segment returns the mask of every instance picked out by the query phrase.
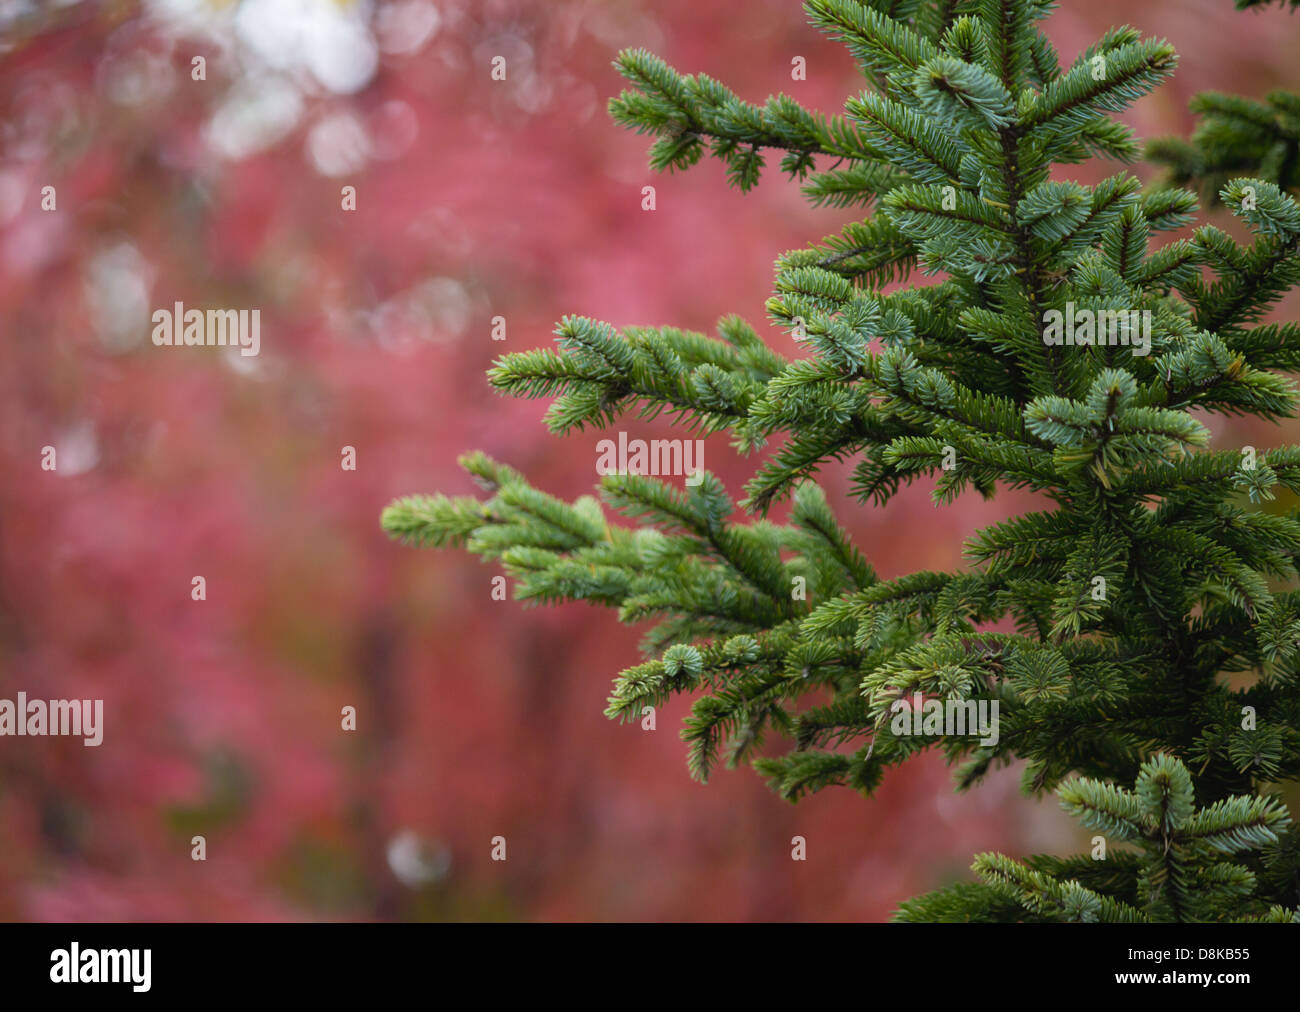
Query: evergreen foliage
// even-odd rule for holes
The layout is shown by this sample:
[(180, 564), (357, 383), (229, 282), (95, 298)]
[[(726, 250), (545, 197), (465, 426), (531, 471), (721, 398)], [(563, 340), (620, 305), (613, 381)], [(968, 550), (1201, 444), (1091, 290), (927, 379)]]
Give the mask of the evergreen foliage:
[[(561, 502), (481, 453), (462, 458), (487, 498), (407, 497), (384, 511), (383, 529), (410, 544), (462, 547), (505, 566), (520, 600), (547, 603), (581, 600), (616, 608), (620, 621), (649, 624), (643, 661), (618, 675), (606, 714), (626, 721), (682, 692), (698, 696), (683, 732), (695, 777), (747, 760), (788, 800), (839, 784), (870, 794), (888, 770), (924, 748), (942, 751), (966, 790), (997, 766), (1023, 761), (1026, 792), (1049, 793), (1106, 841), (1105, 859), (979, 855), (976, 879), (904, 903), (900, 920), (1165, 921), (1300, 919), (1300, 838), (1275, 790), (1300, 776), (1300, 513), (1277, 506), (1278, 489), (1300, 492), (1300, 447), (1251, 452), (1208, 446), (1207, 414), (1292, 417), (1297, 393), (1280, 373), (1300, 367), (1298, 324), (1261, 321), (1300, 278), (1300, 207), (1295, 200), (1300, 104), (1294, 96), (1198, 98), (1202, 124), (1189, 144), (1160, 144), (1175, 179), (1146, 189), (1124, 170), (1092, 187), (1053, 177), (1053, 169), (1100, 157), (1128, 164), (1141, 153), (1131, 131), (1111, 117), (1170, 77), (1177, 59), (1170, 43), (1119, 27), (1064, 66), (1041, 28), (1053, 0), (807, 0), (811, 24), (848, 46), (868, 84), (836, 117), (817, 116), (782, 94), (754, 106), (705, 74), (683, 75), (646, 51), (622, 52), (615, 64), (632, 85), (609, 105), (615, 121), (650, 136), (653, 168), (682, 171), (711, 155), (747, 191), (772, 155), (813, 204), (862, 209), (864, 220), (778, 260), (768, 319), (794, 336), (806, 357), (779, 355), (740, 317), (723, 318), (714, 337), (666, 327), (622, 329), (575, 315), (558, 324), (556, 348), (504, 355), (489, 373), (490, 384), (505, 395), (552, 399), (545, 421), (556, 435), (665, 412), (701, 433), (728, 431), (738, 448), (755, 453), (783, 435), (744, 489), (745, 521), (713, 474), (684, 489), (642, 474), (605, 477), (598, 498)], [(1002, 486), (1039, 492), (1045, 507), (972, 534), (968, 568), (882, 580), (845, 533), (813, 478), (827, 460), (853, 460), (856, 499), (882, 505), (911, 481), (931, 482), (936, 503)], [(915, 695), (948, 703), (998, 703), (1001, 729), (994, 743), (967, 733), (895, 734), (894, 714)], [(1051, 314), (1150, 313), (1149, 343), (1051, 343)], [(1185, 186), (1207, 187), (1254, 235), (1243, 245), (1209, 224), (1169, 241), (1157, 236), (1192, 223), (1199, 201)], [(887, 293), (882, 288), (919, 271), (933, 282)], [(767, 519), (780, 501), (790, 503), (786, 523)]]

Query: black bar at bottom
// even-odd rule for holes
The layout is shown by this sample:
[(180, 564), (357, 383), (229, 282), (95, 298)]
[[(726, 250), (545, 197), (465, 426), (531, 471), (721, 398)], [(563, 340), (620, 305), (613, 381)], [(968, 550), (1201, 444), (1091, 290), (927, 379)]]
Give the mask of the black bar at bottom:
[(808, 925), (698, 924), (675, 925), (269, 924), (12, 924), (0, 924), (0, 978), (6, 998), (225, 999), (291, 997), (296, 1000), (374, 998), (398, 986), (424, 997), (498, 998), (515, 993), (531, 999), (553, 994), (597, 999), (625, 997), (641, 988), (670, 987), (669, 995), (722, 993), (733, 998), (752, 988), (760, 997), (784, 979), (808, 996), (841, 991), (847, 974), (860, 974), (865, 987), (886, 974), (904, 987), (975, 989), (1036, 988), (1073, 997), (1132, 989), (1197, 989), (1225, 994), (1223, 988), (1290, 988), (1294, 979), (1297, 934), (1280, 925), (1097, 926), (820, 924)]

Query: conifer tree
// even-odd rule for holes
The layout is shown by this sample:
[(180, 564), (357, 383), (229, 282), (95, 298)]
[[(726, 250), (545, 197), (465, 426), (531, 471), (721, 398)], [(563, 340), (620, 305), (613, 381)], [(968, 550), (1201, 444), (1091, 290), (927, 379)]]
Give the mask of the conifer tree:
[[(782, 434), (745, 488), (740, 511), (714, 474), (683, 488), (644, 474), (608, 475), (597, 497), (563, 503), (481, 453), (462, 458), (487, 497), (408, 496), (385, 509), (383, 529), (410, 544), (461, 547), (503, 564), (523, 602), (585, 601), (614, 608), (622, 622), (649, 624), (642, 661), (618, 675), (606, 713), (625, 721), (679, 693), (697, 696), (682, 733), (694, 777), (747, 760), (788, 800), (839, 784), (870, 795), (889, 770), (923, 749), (939, 749), (956, 768), (957, 789), (974, 788), (992, 768), (1021, 760), (1028, 794), (1050, 793), (1105, 842), (1104, 856), (976, 857), (973, 879), (904, 903), (898, 919), (984, 921), (1300, 920), (1300, 838), (1276, 790), (1300, 776), (1299, 513), (1274, 501), (1279, 489), (1300, 492), (1300, 448), (1209, 447), (1206, 414), (1290, 418), (1297, 394), (1281, 373), (1300, 367), (1299, 325), (1260, 320), (1300, 279), (1296, 98), (1202, 97), (1203, 125), (1191, 143), (1160, 148), (1175, 179), (1145, 188), (1123, 169), (1093, 187), (1064, 179), (1059, 168), (1099, 157), (1129, 164), (1141, 153), (1132, 131), (1112, 117), (1174, 73), (1177, 55), (1169, 42), (1117, 27), (1065, 65), (1041, 28), (1053, 0), (807, 0), (810, 23), (849, 47), (867, 83), (836, 116), (816, 115), (782, 94), (754, 106), (705, 74), (684, 75), (644, 50), (623, 51), (615, 65), (632, 86), (610, 102), (615, 121), (651, 137), (654, 170), (686, 170), (707, 155), (724, 161), (731, 184), (748, 191), (771, 156), (815, 205), (863, 209), (862, 221), (778, 260), (767, 317), (798, 340), (803, 356), (782, 356), (739, 316), (724, 317), (713, 337), (669, 327), (615, 327), (577, 315), (559, 322), (556, 348), (505, 355), (490, 370), (490, 385), (506, 395), (552, 399), (545, 421), (556, 436), (666, 412), (697, 432), (729, 432), (738, 448), (757, 453)], [(1045, 507), (971, 533), (967, 568), (881, 579), (841, 527), (814, 476), (828, 460), (853, 460), (856, 501), (881, 505), (912, 481), (929, 483), (936, 504), (1002, 487), (1034, 490)], [(1254, 235), (1243, 245), (1212, 225), (1164, 242), (1158, 236), (1193, 223), (1199, 200), (1185, 185), (1206, 186)], [(998, 735), (937, 724), (906, 734), (915, 702), (924, 714), (997, 703)], [(933, 280), (886, 293), (885, 287), (918, 271)], [(787, 523), (767, 518), (780, 501), (790, 503)], [(1120, 319), (1107, 333), (1077, 323)]]

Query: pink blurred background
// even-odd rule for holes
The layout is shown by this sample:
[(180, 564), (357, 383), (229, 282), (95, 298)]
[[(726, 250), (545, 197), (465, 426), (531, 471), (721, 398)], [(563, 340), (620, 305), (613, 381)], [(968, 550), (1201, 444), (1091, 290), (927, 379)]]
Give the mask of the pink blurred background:
[[(556, 441), (539, 422), (545, 405), (495, 397), (482, 375), (496, 354), (545, 344), (562, 313), (709, 331), (723, 313), (740, 312), (789, 355), (789, 339), (763, 321), (773, 259), (852, 220), (847, 211), (814, 211), (774, 168), (750, 196), (727, 189), (720, 163), (661, 178), (646, 169), (646, 141), (612, 125), (603, 105), (622, 85), (609, 63), (620, 47), (646, 46), (685, 72), (706, 71), (754, 102), (777, 90), (829, 112), (862, 86), (848, 53), (807, 26), (795, 0), (511, 0), (6, 2), (0, 13), (0, 697), (104, 698), (106, 737), (97, 749), (73, 739), (0, 738), (0, 919), (484, 919), (882, 920), (901, 900), (964, 874), (974, 851), (1070, 850), (1081, 838), (1052, 802), (1020, 799), (1015, 768), (962, 797), (933, 755), (893, 773), (873, 800), (835, 789), (789, 806), (746, 768), (691, 782), (678, 732), (686, 701), (664, 708), (654, 734), (601, 716), (611, 677), (635, 659), (639, 633), (586, 606), (531, 610), (491, 599), (492, 569), (462, 554), (401, 548), (380, 533), (378, 513), (397, 494), (473, 491), (454, 459), (479, 447), (566, 499), (593, 489), (596, 433)], [(1189, 132), (1188, 98), (1211, 87), (1260, 96), (1295, 80), (1300, 22), (1281, 13), (1236, 14), (1229, 0), (1067, 1), (1048, 26), (1065, 60), (1121, 22), (1170, 38), (1183, 56), (1177, 78), (1128, 115), (1141, 136)], [(976, 528), (1025, 506), (1015, 495), (935, 509), (922, 483), (882, 511), (850, 502), (845, 467), (824, 475), (833, 504), (882, 575), (961, 565), (961, 542)], [(262, 308), (261, 356), (151, 345), (150, 312), (173, 304)], [(713, 436), (707, 462), (737, 491), (755, 467)], [(1219, 438), (1275, 446), (1300, 432), (1210, 420)], [(639, 209), (645, 184), (658, 187), (658, 211)], [(791, 836), (807, 838), (807, 862), (790, 860)], [(207, 837), (207, 861), (190, 860), (192, 835)], [(789, 79), (794, 55), (807, 57), (808, 81)], [(489, 859), (495, 835), (508, 838), (508, 861)], [(43, 446), (57, 447), (58, 471), (40, 469)], [(342, 707), (357, 707), (357, 731), (340, 730)], [(358, 470), (340, 469), (341, 447), (356, 447)], [(356, 186), (356, 211), (341, 210), (341, 186)], [(492, 317), (506, 317), (507, 341), (490, 340)], [(507, 57), (507, 81), (490, 80), (495, 55)], [(207, 600), (190, 600), (193, 576), (206, 577)], [(57, 210), (41, 210), (42, 187), (56, 187)], [(206, 60), (206, 80), (191, 79), (192, 57)]]

